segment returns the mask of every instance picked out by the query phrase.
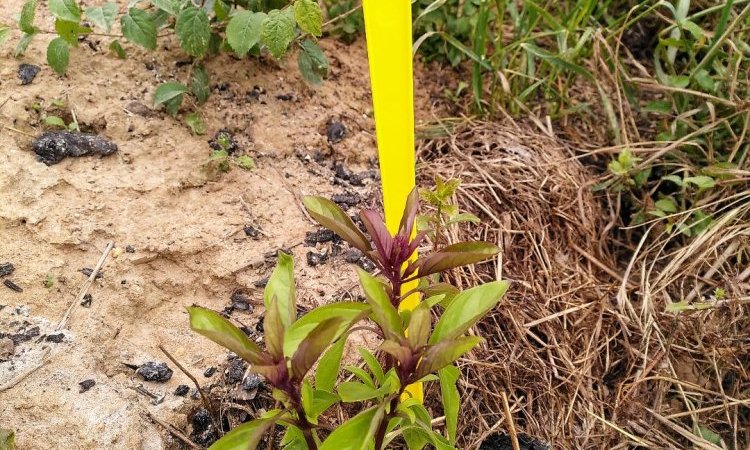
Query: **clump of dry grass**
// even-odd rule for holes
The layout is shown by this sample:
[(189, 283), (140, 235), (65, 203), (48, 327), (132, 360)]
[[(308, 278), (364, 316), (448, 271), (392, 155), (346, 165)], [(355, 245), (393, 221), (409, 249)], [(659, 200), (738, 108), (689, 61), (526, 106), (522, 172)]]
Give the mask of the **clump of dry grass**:
[[(424, 140), (420, 147), (422, 184), (428, 184), (435, 175), (460, 178), (464, 181), (455, 199), (462, 208), (481, 215), (482, 224), (469, 230), (449, 229), (453, 239), (481, 239), (499, 243), (504, 251), (495, 263), (452, 273), (454, 283), (465, 286), (499, 276), (514, 282), (504, 304), (474, 330), (488, 341), (485, 346), (463, 361), (461, 448), (475, 448), (491, 432), (508, 430), (502, 395), (508, 395), (513, 422), (518, 430), (544, 439), (558, 449), (644, 448), (719, 448), (700, 427), (719, 433), (730, 448), (748, 446), (750, 423), (750, 379), (747, 372), (750, 355), (747, 285), (750, 270), (746, 262), (750, 206), (735, 201), (713, 227), (684, 247), (670, 246), (669, 237), (646, 236), (629, 258), (615, 259), (604, 236), (612, 217), (591, 194), (592, 177), (562, 143), (516, 124), (464, 122), (443, 124), (443, 136)], [(724, 286), (724, 298), (705, 301), (704, 296), (719, 285)], [(681, 299), (692, 305), (677, 315), (668, 305)]]

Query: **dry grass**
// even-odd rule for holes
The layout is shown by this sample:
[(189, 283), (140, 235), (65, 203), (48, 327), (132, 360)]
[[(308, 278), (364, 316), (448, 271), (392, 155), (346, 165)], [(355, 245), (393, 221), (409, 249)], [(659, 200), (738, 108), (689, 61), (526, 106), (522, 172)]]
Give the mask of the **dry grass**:
[[(555, 449), (666, 448), (720, 448), (695, 432), (700, 425), (721, 434), (728, 448), (745, 449), (750, 445), (750, 323), (748, 306), (750, 193), (725, 202), (713, 228), (681, 247), (655, 226), (624, 256), (615, 256), (609, 241), (615, 212), (603, 208), (589, 189), (595, 180), (560, 142), (513, 123), (464, 122), (443, 124), (443, 136), (422, 141), (420, 148), (422, 184), (428, 184), (434, 175), (461, 177), (463, 185), (455, 198), (462, 208), (480, 214), (484, 223), (467, 231), (449, 230), (453, 238), (490, 240), (504, 248), (499, 261), (452, 274), (456, 283), (463, 286), (498, 277), (511, 280), (514, 284), (503, 305), (477, 327), (476, 333), (487, 339), (486, 346), (463, 361), (461, 448), (476, 448), (489, 433), (507, 430), (502, 395), (507, 395), (517, 430), (547, 440)], [(679, 313), (669, 312), (667, 306), (684, 298), (691, 304)], [(713, 300), (710, 295), (718, 287), (725, 289), (725, 297)]]

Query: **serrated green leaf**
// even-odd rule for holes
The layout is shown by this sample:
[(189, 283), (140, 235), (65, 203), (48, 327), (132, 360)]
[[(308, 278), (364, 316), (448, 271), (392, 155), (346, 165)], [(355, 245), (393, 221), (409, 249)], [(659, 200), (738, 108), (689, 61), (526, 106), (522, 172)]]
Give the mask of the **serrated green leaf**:
[(210, 96), (210, 83), (208, 74), (203, 65), (196, 65), (192, 71), (190, 85), (190, 90), (198, 103), (199, 104), (204, 104)]
[(178, 17), (175, 28), (176, 33), (179, 38), (181, 48), (189, 55), (200, 58), (207, 52), (211, 31), (208, 17), (205, 10), (191, 6), (182, 11)]
[(156, 27), (147, 12), (137, 8), (130, 8), (127, 14), (122, 16), (120, 20), (123, 34), (125, 38), (132, 42), (142, 46), (147, 49), (152, 50), (156, 50), (156, 38), (157, 36)]
[(79, 23), (81, 18), (81, 12), (75, 0), (49, 0), (48, 5), (49, 10), (56, 18), (70, 22)]
[(317, 44), (309, 38), (302, 42), (300, 51), (298, 55), (298, 66), (304, 80), (309, 84), (316, 86), (321, 84), (328, 74), (329, 64), (327, 59)]
[(35, 17), (36, 10), (37, 4), (37, 0), (29, 0), (24, 3), (19, 18), (19, 27), (22, 31), (28, 35), (33, 34), (37, 31), (36, 30), (33, 24)]
[(294, 17), (300, 29), (315, 36), (322, 36), (322, 28), (323, 16), (322, 11), (317, 1), (313, 0), (296, 0), (294, 4)]
[(44, 123), (51, 126), (55, 126), (63, 128), (67, 128), (66, 124), (65, 123), (60, 117), (56, 116), (48, 116), (44, 118)]
[(164, 103), (165, 111), (172, 116), (175, 117), (179, 111), (182, 104), (184, 98), (184, 94), (179, 94)]
[(24, 34), (18, 43), (16, 47), (14, 52), (14, 56), (17, 57), (21, 56), (25, 52), (32, 40), (36, 34), (35, 32), (28, 34)]
[(185, 123), (189, 126), (192, 132), (197, 135), (201, 135), (205, 134), (206, 130), (206, 126), (198, 112), (194, 112), (186, 115), (184, 119)]
[(82, 26), (75, 22), (71, 22), (60, 19), (56, 19), (55, 24), (55, 29), (59, 37), (65, 40), (70, 45), (74, 47), (78, 47), (78, 38), (80, 34), (87, 34), (92, 32), (91, 28)]
[(126, 59), (127, 55), (124, 49), (120, 43), (119, 40), (115, 40), (110, 43), (109, 48), (119, 59)]
[(326, 351), (320, 359), (318, 367), (315, 376), (316, 389), (332, 393), (337, 380), (344, 348), (346, 341), (346, 336), (342, 336)]
[(177, 97), (182, 95), (188, 90), (186, 86), (177, 82), (167, 82), (159, 85), (155, 91), (153, 102), (154, 107), (164, 104)]
[(214, 14), (217, 20), (221, 21), (225, 21), (228, 17), (231, 10), (231, 6), (223, 0), (215, 0), (214, 5)]
[(275, 58), (281, 58), (286, 52), (290, 43), (292, 42), (295, 36), (295, 25), (291, 10), (270, 10), (267, 17), (262, 23), (261, 40)]
[(108, 33), (111, 31), (112, 26), (115, 22), (118, 11), (118, 7), (116, 3), (109, 2), (102, 6), (92, 7), (85, 8), (85, 15), (87, 19), (96, 26), (104, 30)]
[(231, 17), (226, 29), (226, 34), (228, 43), (239, 57), (244, 57), (252, 47), (260, 42), (264, 22), (267, 17), (264, 13), (243, 10)]
[(67, 42), (61, 37), (57, 37), (50, 42), (47, 49), (47, 62), (59, 76), (65, 75), (69, 62), (69, 47)]
[(253, 169), (254, 169), (255, 165), (253, 158), (247, 155), (242, 155), (236, 158), (235, 159), (235, 163), (241, 168), (249, 171)]
[(463, 334), (497, 304), (507, 291), (509, 284), (505, 281), (494, 281), (466, 290), (456, 296), (439, 319), (429, 340), (429, 344), (435, 344), (445, 339), (455, 339)]
[(178, 16), (180, 14), (181, 6), (181, 2), (177, 0), (150, 0), (151, 3), (158, 8), (174, 16)]

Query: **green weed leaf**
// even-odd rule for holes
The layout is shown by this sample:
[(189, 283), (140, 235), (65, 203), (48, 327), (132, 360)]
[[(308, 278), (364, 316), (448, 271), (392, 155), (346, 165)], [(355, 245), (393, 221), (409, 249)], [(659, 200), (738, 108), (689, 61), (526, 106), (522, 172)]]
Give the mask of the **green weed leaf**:
[(296, 0), (294, 4), (294, 17), (300, 29), (315, 36), (322, 36), (322, 26), (323, 16), (321, 8), (316, 0)]
[(208, 48), (211, 30), (208, 17), (205, 10), (191, 6), (183, 10), (178, 17), (175, 28), (176, 33), (179, 38), (181, 48), (189, 55), (200, 58), (204, 56)]
[(385, 378), (385, 374), (382, 367), (378, 361), (375, 357), (370, 351), (363, 347), (359, 347), (358, 352), (365, 362), (368, 368), (375, 378), (376, 381), (380, 384), (382, 384)]
[(63, 38), (68, 44), (74, 47), (78, 47), (78, 38), (80, 34), (87, 34), (92, 32), (91, 28), (82, 26), (75, 22), (71, 22), (60, 19), (56, 19), (55, 24), (55, 29), (59, 37)]
[(19, 18), (19, 27), (22, 31), (28, 35), (36, 33), (36, 29), (33, 24), (35, 17), (36, 10), (37, 4), (37, 0), (29, 0), (24, 3)]
[(700, 175), (702, 176), (698, 176), (688, 177), (684, 178), (684, 183), (688, 183), (694, 185), (700, 189), (708, 189), (714, 187), (716, 184), (715, 180), (712, 177)]
[(206, 131), (206, 126), (198, 112), (195, 112), (185, 115), (184, 121), (190, 128), (193, 133), (197, 135), (204, 135)]
[(89, 7), (85, 9), (86, 18), (93, 24), (109, 33), (115, 21), (118, 11), (118, 7), (116, 3), (109, 2), (102, 6), (94, 7)]
[(356, 248), (365, 253), (369, 253), (372, 249), (369, 242), (362, 232), (358, 229), (351, 219), (340, 207), (330, 200), (322, 197), (314, 196), (304, 196), (303, 202), (310, 216), (323, 226), (337, 234), (351, 245)]
[(158, 8), (168, 13), (173, 16), (178, 16), (180, 13), (182, 3), (178, 0), (150, 0), (151, 3)]
[(44, 122), (47, 125), (54, 126), (62, 128), (67, 128), (67, 126), (64, 121), (60, 117), (56, 116), (49, 116), (45, 117)]
[(313, 423), (317, 423), (317, 418), (329, 408), (340, 400), (339, 396), (329, 392), (320, 390), (314, 390), (313, 395), (312, 404), (310, 407), (306, 407), (305, 410), (309, 418)]
[(156, 27), (147, 12), (137, 8), (130, 8), (127, 14), (122, 16), (120, 20), (123, 34), (128, 40), (142, 46), (147, 49), (152, 50), (156, 50), (156, 38), (157, 36)]
[(81, 12), (75, 0), (49, 0), (48, 7), (50, 11), (56, 18), (67, 21), (76, 23), (80, 22), (81, 16)]
[(210, 96), (210, 83), (208, 74), (203, 65), (196, 65), (192, 71), (190, 85), (190, 90), (198, 103), (199, 104), (204, 104)]
[(69, 61), (69, 49), (68, 44), (62, 37), (57, 37), (50, 42), (47, 49), (47, 62), (59, 76), (64, 75), (68, 67)]
[(27, 33), (22, 36), (18, 43), (14, 52), (14, 56), (17, 57), (21, 56), (26, 50), (31, 42), (33, 38), (36, 34), (36, 32), (31, 33)]
[(292, 15), (292, 11), (288, 9), (283, 11), (277, 10), (270, 10), (267, 17), (263, 22), (261, 34), (261, 40), (266, 46), (274, 57), (281, 58), (285, 53), (289, 45), (295, 37), (294, 19)]
[(310, 85), (319, 86), (328, 75), (329, 67), (328, 60), (316, 42), (310, 39), (305, 39), (301, 44), (301, 49), (298, 55), (298, 66), (304, 80)]
[(263, 24), (267, 17), (267, 14), (243, 10), (232, 16), (227, 26), (226, 31), (227, 41), (232, 48), (239, 57), (244, 57), (253, 46), (257, 45), (260, 41), (263, 28)]
[(188, 90), (186, 86), (177, 82), (167, 82), (159, 85), (156, 90), (154, 95), (153, 102), (154, 107), (157, 107), (183, 95)]
[(253, 169), (254, 169), (255, 165), (253, 158), (247, 155), (241, 155), (235, 159), (235, 164), (236, 162), (237, 166), (245, 170), (249, 171)]
[(456, 296), (439, 319), (429, 340), (429, 344), (435, 344), (446, 339), (454, 339), (462, 335), (489, 311), (496, 306), (507, 290), (509, 285), (507, 281), (494, 281), (466, 290)]
[(110, 51), (111, 51), (120, 59), (126, 59), (127, 55), (124, 49), (120, 43), (119, 40), (114, 40), (110, 43), (109, 47)]

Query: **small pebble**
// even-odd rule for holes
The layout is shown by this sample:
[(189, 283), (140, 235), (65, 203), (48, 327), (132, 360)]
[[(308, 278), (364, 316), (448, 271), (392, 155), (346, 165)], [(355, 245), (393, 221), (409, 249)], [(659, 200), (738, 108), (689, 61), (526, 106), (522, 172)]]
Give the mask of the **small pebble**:
[(18, 72), (18, 76), (21, 81), (21, 85), (27, 85), (31, 84), (41, 69), (40, 66), (24, 63), (19, 65)]
[(88, 308), (91, 306), (93, 299), (92, 295), (89, 293), (88, 293), (84, 295), (83, 299), (80, 304), (82, 306)]
[(187, 385), (181, 384), (175, 389), (174, 394), (175, 396), (179, 396), (183, 397), (187, 395), (189, 392), (189, 388)]
[(125, 251), (128, 253), (135, 253), (135, 249), (132, 245), (128, 245), (125, 247)]
[(217, 369), (216, 367), (209, 367), (203, 372), (204, 377), (209, 378), (213, 376), (216, 373)]
[(345, 138), (347, 130), (344, 124), (337, 121), (333, 121), (328, 125), (327, 134), (327, 138), (329, 143), (334, 144), (339, 142)]
[(166, 382), (172, 377), (173, 371), (168, 367), (166, 363), (146, 362), (135, 372), (146, 381), (159, 382)]
[(313, 267), (317, 266), (323, 263), (328, 259), (328, 253), (321, 254), (311, 251), (309, 251), (306, 256), (308, 266)]
[(79, 383), (80, 388), (79, 389), (79, 393), (84, 393), (91, 389), (96, 383), (95, 380), (91, 379), (87, 379)]

